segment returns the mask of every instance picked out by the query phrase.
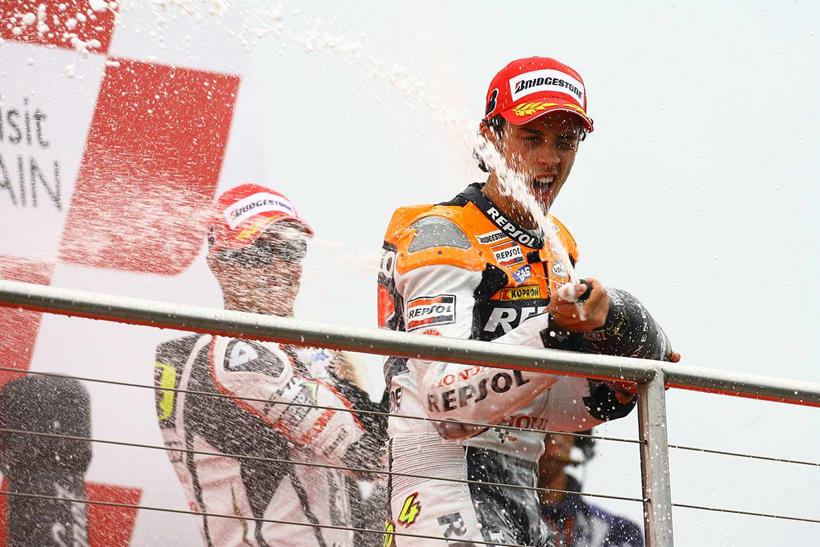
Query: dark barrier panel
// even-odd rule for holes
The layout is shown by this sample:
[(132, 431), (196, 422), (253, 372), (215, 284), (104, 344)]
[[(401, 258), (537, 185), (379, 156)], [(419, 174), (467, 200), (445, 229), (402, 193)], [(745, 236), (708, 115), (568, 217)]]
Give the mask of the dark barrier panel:
[[(8, 491), (60, 498), (86, 499), (84, 477), (92, 456), (91, 442), (20, 434), (6, 431), (0, 434), (3, 464), (8, 474)], [(26, 377), (8, 383), (0, 393), (0, 421), (6, 429), (27, 431), (67, 436), (90, 437), (90, 400), (86, 388), (78, 381), (59, 377)], [(68, 546), (88, 546), (87, 510), (85, 504), (61, 501), (10, 496), (8, 501), (9, 545)]]

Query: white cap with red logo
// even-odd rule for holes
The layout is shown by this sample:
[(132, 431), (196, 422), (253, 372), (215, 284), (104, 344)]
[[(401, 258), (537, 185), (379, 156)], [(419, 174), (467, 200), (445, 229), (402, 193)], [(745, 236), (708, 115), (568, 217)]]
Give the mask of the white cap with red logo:
[(242, 184), (223, 193), (217, 200), (212, 208), (208, 238), (211, 252), (241, 249), (255, 243), (271, 226), (284, 221), (291, 221), (300, 227), (307, 235), (312, 236), (313, 232), (309, 225), (301, 218), (290, 200), (280, 193), (256, 184)]

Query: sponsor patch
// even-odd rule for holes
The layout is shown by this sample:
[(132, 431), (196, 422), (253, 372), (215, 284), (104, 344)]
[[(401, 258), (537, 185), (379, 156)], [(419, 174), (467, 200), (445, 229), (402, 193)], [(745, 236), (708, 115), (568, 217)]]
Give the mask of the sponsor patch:
[(547, 91), (561, 93), (572, 96), (582, 105), (584, 104), (584, 87), (582, 83), (568, 74), (554, 69), (544, 69), (521, 74), (511, 79), (509, 83), (513, 101), (534, 93)]
[(524, 285), (526, 286), (512, 287), (505, 288), (497, 293), (498, 300), (507, 301), (527, 300), (538, 299), (542, 297), (541, 289), (539, 285)]
[(543, 245), (542, 240), (527, 231), (520, 228), (514, 223), (509, 220), (503, 215), (496, 208), (491, 205), (487, 205), (482, 209), (485, 213), (493, 222), (497, 226), (509, 237), (528, 247), (535, 248)]
[(592, 330), (594, 331), (583, 332), (583, 338), (593, 341), (600, 342), (606, 340), (607, 336), (605, 331), (601, 330)]
[(576, 105), (571, 103), (559, 103), (551, 102), (536, 101), (532, 102), (528, 102), (522, 103), (514, 107), (513, 111), (517, 116), (522, 117), (529, 116), (537, 112), (549, 109), (558, 106), (570, 108), (579, 112), (579, 113), (583, 113), (582, 109)]
[(393, 532), (395, 532), (395, 527), (394, 523), (388, 520), (385, 520), (385, 532), (384, 536), (383, 547), (395, 547), (394, 535)]
[(441, 334), (439, 330), (435, 329), (427, 329), (421, 332), (421, 334), (433, 336), (441, 336)]
[(491, 378), (485, 377), (479, 379), (475, 377), (470, 380), (460, 381), (458, 385), (449, 390), (439, 391), (427, 394), (428, 411), (447, 412), (481, 403), (491, 392), (502, 395), (512, 389), (517, 389), (529, 383), (530, 379), (525, 377), (521, 371), (513, 370), (495, 373)]
[(295, 215), (295, 210), (289, 201), (280, 196), (264, 192), (259, 192), (245, 198), (228, 207), (224, 212), (224, 216), (231, 229), (234, 229), (247, 219), (257, 214), (264, 212), (276, 211), (289, 215)]
[(527, 265), (522, 266), (515, 271), (513, 275), (514, 280), (518, 283), (522, 283), (531, 277), (532, 273), (531, 265), (527, 264)]
[(456, 299), (455, 295), (442, 294), (434, 296), (426, 296), (415, 298), (409, 301), (407, 311), (407, 331), (412, 331), (424, 327), (429, 328), (435, 326), (455, 323), (456, 315), (456, 308), (455, 310)]
[(525, 305), (521, 303), (514, 303), (512, 302), (504, 306), (495, 306), (486, 317), (486, 321), (483, 328), (484, 333), (492, 333), (492, 336), (482, 337), (482, 339), (492, 339), (499, 335), (507, 333), (524, 321), (530, 318), (546, 312), (546, 306), (542, 306)]
[[(464, 521), (459, 512), (456, 512), (438, 517), (437, 521), (440, 526), (444, 527), (443, 536), (449, 539), (458, 536), (464, 536), (468, 531)], [(448, 542), (449, 545), (457, 545), (453, 543)], [(464, 545), (464, 542), (459, 544)]]
[(517, 243), (510, 241), (510, 242), (491, 247), (495, 259), (498, 264), (505, 267), (524, 262), (526, 262), (521, 249)]
[(556, 276), (561, 277), (567, 277), (568, 275), (567, 271), (562, 261), (558, 260), (552, 265), (552, 271)]
[(281, 357), (263, 346), (246, 342), (241, 340), (231, 340), (227, 346), (224, 368), (232, 372), (250, 372), (264, 374), (279, 379), (285, 370), (286, 366)]
[(422, 507), (419, 498), (419, 492), (414, 492), (407, 497), (404, 502), (401, 510), (397, 519), (398, 523), (404, 527), (408, 527), (415, 523), (421, 511)]
[(492, 244), (507, 238), (505, 234), (499, 230), (488, 232), (489, 233), (481, 234), (476, 236), (477, 241), (481, 244)]

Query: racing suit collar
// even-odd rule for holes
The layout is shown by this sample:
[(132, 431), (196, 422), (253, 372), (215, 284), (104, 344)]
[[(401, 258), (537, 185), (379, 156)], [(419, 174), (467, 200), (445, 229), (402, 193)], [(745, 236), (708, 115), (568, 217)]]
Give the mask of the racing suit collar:
[(543, 234), (540, 230), (536, 232), (522, 228), (502, 214), (499, 209), (490, 199), (485, 196), (481, 190), (485, 183), (472, 183), (463, 191), (459, 194), (465, 199), (471, 202), (491, 221), (511, 238), (515, 240), (519, 243), (530, 248), (539, 249), (544, 247), (544, 243)]

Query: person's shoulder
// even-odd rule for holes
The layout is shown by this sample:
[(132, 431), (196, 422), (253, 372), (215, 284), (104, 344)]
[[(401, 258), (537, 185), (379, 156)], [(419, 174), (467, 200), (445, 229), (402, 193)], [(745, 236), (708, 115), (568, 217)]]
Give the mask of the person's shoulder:
[(549, 216), (550, 225), (549, 229), (553, 230), (559, 240), (567, 251), (570, 258), (574, 264), (578, 262), (580, 254), (576, 240), (565, 224), (556, 217), (552, 215)]
[(385, 243), (396, 251), (396, 271), (401, 274), (423, 266), (440, 265), (448, 265), (473, 270), (482, 270), (485, 264), (475, 243), (470, 224), (470, 218), (464, 207), (448, 202), (449, 203), (420, 205), (399, 208), (394, 213), (385, 236)]
[(625, 517), (617, 515), (612, 515), (613, 519), (611, 526), (610, 535), (614, 541), (636, 547), (643, 547), (644, 545), (642, 528), (637, 523)]
[(220, 364), (222, 373), (261, 374), (276, 378), (283, 377), (284, 372), (293, 368), (295, 355), (291, 355), (279, 344), (272, 342), (264, 342), (247, 339), (218, 336), (216, 339), (213, 352), (215, 363)]
[(611, 543), (628, 545), (631, 547), (644, 547), (642, 528), (635, 522), (626, 517), (612, 513), (596, 505), (585, 503), (588, 515), (596, 517), (604, 521), (608, 524), (609, 528), (607, 535), (607, 541)]
[(157, 362), (178, 366), (184, 365), (199, 339), (205, 335), (193, 334), (176, 338), (157, 344), (155, 356)]

